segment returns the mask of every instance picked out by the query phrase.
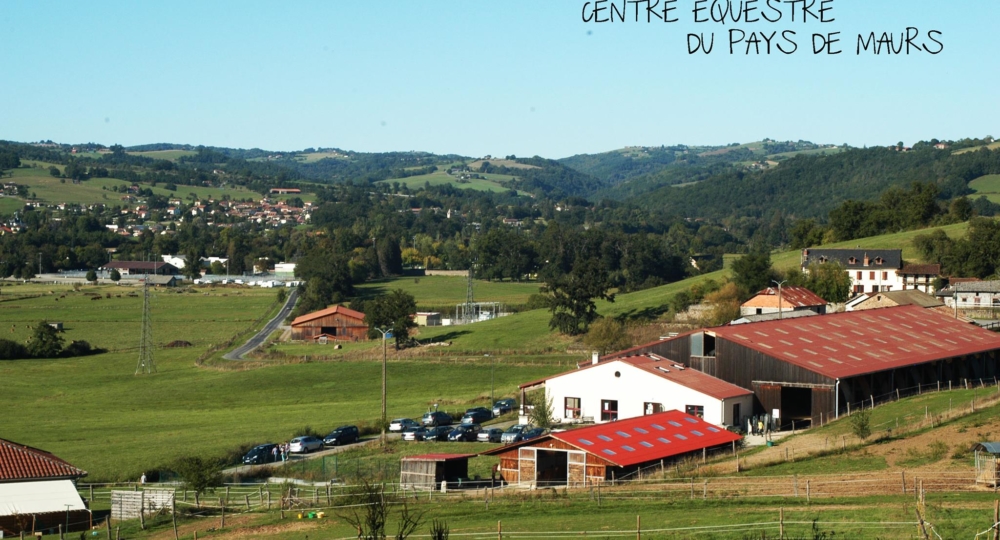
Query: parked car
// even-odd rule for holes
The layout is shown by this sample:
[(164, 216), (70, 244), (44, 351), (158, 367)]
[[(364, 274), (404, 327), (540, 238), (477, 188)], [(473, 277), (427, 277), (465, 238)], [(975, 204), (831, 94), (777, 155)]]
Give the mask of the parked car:
[(389, 425), (389, 432), (401, 432), (408, 428), (413, 427), (417, 427), (420, 425), (415, 421), (408, 418), (393, 419)]
[(337, 428), (327, 435), (323, 440), (324, 445), (329, 446), (335, 446), (348, 444), (359, 441), (359, 431), (357, 426), (350, 425), (352, 426), (342, 426)]
[(469, 408), (461, 420), (461, 424), (478, 424), (490, 420), (493, 416), (491, 411), (484, 407)]
[(253, 465), (264, 464), (274, 462), (280, 460), (280, 452), (276, 454), (272, 450), (278, 445), (271, 443), (257, 445), (249, 451), (243, 456), (242, 461), (244, 464)]
[(425, 441), (444, 441), (448, 440), (448, 436), (453, 430), (452, 426), (436, 426), (427, 429), (423, 439)]
[(307, 453), (312, 451), (321, 450), (323, 447), (323, 441), (316, 437), (312, 436), (302, 436), (291, 439), (289, 447), (289, 452), (294, 453)]
[(405, 441), (422, 441), (428, 432), (428, 428), (423, 426), (418, 427), (406, 429), (402, 434), (402, 439)]
[(433, 412), (428, 412), (423, 415), (422, 420), (423, 425), (428, 426), (444, 426), (451, 425), (453, 422), (451, 415), (441, 411), (431, 411)]
[(516, 400), (512, 398), (505, 398), (495, 402), (492, 410), (494, 418), (495, 417), (512, 412), (516, 406)]
[(501, 437), (504, 431), (500, 428), (492, 427), (482, 429), (477, 436), (477, 442), (486, 442), (497, 443), (501, 442)]
[(533, 428), (522, 433), (521, 441), (527, 441), (548, 434), (549, 432), (547, 429), (538, 427), (539, 428)]
[(461, 424), (453, 429), (449, 434), (447, 438), (448, 441), (456, 442), (460, 441), (471, 442), (476, 442), (478, 434), (481, 430), (481, 426), (478, 424)]
[(501, 437), (501, 442), (507, 444), (521, 441), (524, 432), (530, 430), (532, 426), (525, 424), (518, 424), (509, 427), (503, 434)]

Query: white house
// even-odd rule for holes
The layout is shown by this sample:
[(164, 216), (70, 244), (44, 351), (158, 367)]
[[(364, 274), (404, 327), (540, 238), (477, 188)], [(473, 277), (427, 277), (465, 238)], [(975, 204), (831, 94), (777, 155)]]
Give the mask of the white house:
[(958, 308), (963, 310), (990, 309), (1000, 308), (1000, 280), (988, 280), (986, 281), (971, 281), (955, 283), (937, 292), (936, 296), (950, 308), (955, 308), (956, 302)]
[(90, 514), (75, 485), (75, 480), (88, 474), (45, 451), (0, 439), (0, 537), (18, 535), (22, 533), (31, 534), (35, 532), (53, 534), (68, 521), (70, 530), (85, 530), (89, 528)]
[(523, 392), (544, 386), (546, 397), (552, 401), (554, 421), (561, 423), (593, 422), (600, 423), (620, 420), (677, 409), (717, 425), (740, 425), (742, 419), (753, 413), (753, 393), (748, 390), (695, 370), (690, 369), (653, 354), (631, 356), (598, 362), (596, 355), (592, 363), (572, 371), (520, 386)]
[(836, 262), (845, 268), (852, 281), (852, 294), (860, 294), (866, 292), (881, 292), (904, 289), (902, 251), (898, 249), (867, 250), (863, 249), (806, 249), (802, 251), (801, 268), (803, 272), (807, 272), (810, 265)]

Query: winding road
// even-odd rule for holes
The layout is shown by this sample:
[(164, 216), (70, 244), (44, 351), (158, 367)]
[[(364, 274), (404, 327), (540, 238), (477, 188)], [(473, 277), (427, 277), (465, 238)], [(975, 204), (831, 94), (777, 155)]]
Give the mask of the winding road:
[(293, 288), (284, 305), (277, 315), (265, 325), (263, 329), (252, 337), (245, 343), (232, 351), (223, 355), (223, 359), (237, 361), (245, 359), (242, 357), (262, 345), (268, 337), (272, 333), (278, 328), (283, 320), (288, 317), (294, 306), (298, 295), (298, 288)]

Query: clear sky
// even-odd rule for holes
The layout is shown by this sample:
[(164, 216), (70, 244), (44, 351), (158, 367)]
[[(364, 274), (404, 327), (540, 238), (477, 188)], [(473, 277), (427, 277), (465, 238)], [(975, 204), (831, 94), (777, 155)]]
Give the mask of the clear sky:
[[(468, 155), (539, 155), (555, 158), (634, 145), (721, 144), (771, 138), (872, 145), (1000, 134), (1000, 67), (995, 45), (1000, 23), (1000, 1), (831, 0), (833, 23), (791, 21), (791, 5), (785, 0), (779, 23), (692, 23), (695, 0), (675, 0), (677, 22), (585, 24), (582, 19), (584, 0), (345, 0), (270, 2), (181, 1), (69, 2), (5, 0), (0, 3), (0, 139), (135, 144), (167, 142), (279, 150), (331, 147), (363, 151), (417, 150)], [(918, 28), (925, 43), (928, 30), (940, 30), (941, 54), (855, 55), (858, 32), (893, 32), (898, 42), (907, 25)], [(730, 28), (767, 32), (795, 30), (799, 51), (745, 56), (745, 42), (729, 55)], [(812, 33), (841, 31), (842, 55), (812, 55)], [(716, 32), (715, 50), (709, 55), (688, 55), (687, 32)]]

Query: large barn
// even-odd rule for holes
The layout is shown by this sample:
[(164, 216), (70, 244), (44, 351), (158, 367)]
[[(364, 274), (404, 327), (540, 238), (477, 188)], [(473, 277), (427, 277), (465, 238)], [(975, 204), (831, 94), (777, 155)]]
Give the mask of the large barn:
[(509, 484), (544, 487), (558, 486), (583, 487), (625, 477), (642, 468), (658, 465), (668, 465), (687, 456), (701, 457), (709, 451), (730, 450), (740, 436), (690, 415), (674, 410), (610, 423), (552, 433), (541, 437), (504, 446), (482, 453), (500, 457), (500, 471), (502, 479)]
[(863, 403), (886, 400), (900, 393), (915, 393), (917, 388), (991, 379), (999, 375), (1000, 335), (935, 311), (912, 305), (704, 329), (641, 346), (606, 357), (610, 359), (638, 354), (656, 354), (755, 392), (755, 413), (770, 413), (785, 427), (792, 422), (819, 424)]
[(367, 339), (368, 327), (363, 313), (341, 306), (334, 306), (329, 308), (304, 315), (294, 319), (291, 325), (292, 340), (319, 340), (324, 339), (334, 341), (358, 341)]
[(90, 527), (91, 514), (76, 489), (75, 480), (88, 474), (45, 451), (0, 439), (0, 536), (32, 535), (36, 532), (54, 534), (60, 526), (65, 527), (68, 521), (70, 530), (85, 530)]

